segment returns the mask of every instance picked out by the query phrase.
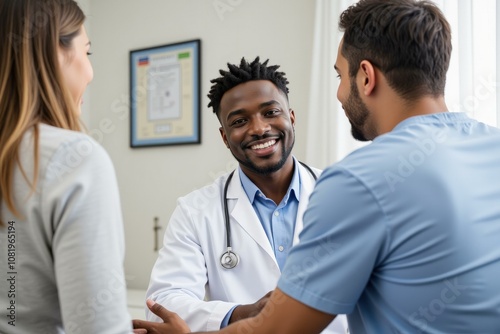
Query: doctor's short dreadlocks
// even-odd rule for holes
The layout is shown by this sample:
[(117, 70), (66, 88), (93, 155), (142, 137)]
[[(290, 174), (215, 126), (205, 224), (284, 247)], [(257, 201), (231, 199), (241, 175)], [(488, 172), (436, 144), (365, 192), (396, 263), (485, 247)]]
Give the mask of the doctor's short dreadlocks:
[(228, 71), (220, 70), (221, 77), (211, 80), (212, 86), (208, 95), (210, 102), (207, 107), (213, 107), (213, 111), (219, 118), (220, 104), (222, 97), (227, 91), (240, 84), (253, 80), (269, 80), (282, 92), (288, 100), (288, 93), (289, 91), (287, 85), (289, 83), (285, 76), (285, 72), (278, 72), (279, 65), (267, 66), (269, 59), (262, 63), (259, 62), (259, 57), (257, 57), (250, 65), (243, 57), (239, 66), (228, 63), (229, 73)]

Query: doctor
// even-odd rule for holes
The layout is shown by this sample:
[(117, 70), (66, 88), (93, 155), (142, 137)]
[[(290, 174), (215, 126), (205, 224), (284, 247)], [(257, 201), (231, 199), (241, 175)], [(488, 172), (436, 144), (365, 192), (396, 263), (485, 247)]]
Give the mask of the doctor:
[[(295, 139), (295, 115), (288, 102), (288, 82), (283, 72), (277, 72), (278, 66), (268, 66), (266, 62), (261, 63), (258, 56), (251, 64), (243, 58), (239, 66), (228, 64), (229, 71), (220, 70), (221, 76), (211, 81), (213, 85), (208, 95), (210, 103), (221, 124), (220, 131), (223, 142), (239, 163), (239, 167), (233, 172), (218, 178), (214, 183), (178, 199), (178, 204), (167, 227), (162, 248), (152, 272), (147, 297), (177, 313), (185, 320), (193, 331), (208, 331), (220, 329), (235, 321), (255, 315), (262, 309), (276, 285), (291, 247), (297, 243), (299, 233), (302, 229), (302, 216), (320, 171), (301, 163), (291, 155)], [(323, 333), (346, 333), (347, 323), (343, 316), (338, 316)], [(147, 320), (162, 321), (151, 312), (146, 308)], [(334, 252), (325, 245), (325, 252)]]

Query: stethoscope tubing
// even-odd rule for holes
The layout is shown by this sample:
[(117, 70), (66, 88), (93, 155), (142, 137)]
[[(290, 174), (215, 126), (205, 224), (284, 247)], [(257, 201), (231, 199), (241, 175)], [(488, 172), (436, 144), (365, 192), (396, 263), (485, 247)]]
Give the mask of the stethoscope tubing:
[[(236, 267), (240, 259), (238, 255), (232, 250), (231, 239), (231, 229), (230, 222), (228, 205), (227, 200), (227, 195), (228, 187), (231, 181), (235, 171), (234, 169), (229, 175), (224, 185), (223, 194), (223, 210), (225, 223), (226, 235), (226, 250), (221, 256), (220, 262), (223, 268), (228, 269), (232, 269)], [(317, 176), (309, 166), (304, 163), (299, 161), (300, 164), (305, 167), (312, 176), (316, 182)]]

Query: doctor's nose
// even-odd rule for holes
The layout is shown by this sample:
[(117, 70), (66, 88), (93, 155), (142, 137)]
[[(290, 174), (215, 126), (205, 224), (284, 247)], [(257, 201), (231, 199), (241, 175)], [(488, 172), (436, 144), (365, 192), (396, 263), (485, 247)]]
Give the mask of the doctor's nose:
[(269, 123), (264, 118), (260, 117), (256, 117), (250, 121), (249, 127), (249, 131), (248, 131), (250, 135), (261, 136), (270, 131), (271, 127)]

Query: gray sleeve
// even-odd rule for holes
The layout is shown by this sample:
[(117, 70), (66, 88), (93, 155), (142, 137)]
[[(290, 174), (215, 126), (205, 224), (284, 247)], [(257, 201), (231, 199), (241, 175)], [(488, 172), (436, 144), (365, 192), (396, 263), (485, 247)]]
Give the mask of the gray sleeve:
[(77, 140), (61, 145), (48, 164), (42, 186), (41, 200), (43, 220), (51, 223), (53, 237), (51, 246), (56, 280), (63, 321), (66, 333), (88, 333), (115, 334), (132, 332), (131, 320), (126, 308), (126, 288), (123, 269), (124, 251), (124, 233), (118, 189), (114, 170), (111, 160), (102, 147), (88, 137), (81, 136)]

